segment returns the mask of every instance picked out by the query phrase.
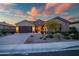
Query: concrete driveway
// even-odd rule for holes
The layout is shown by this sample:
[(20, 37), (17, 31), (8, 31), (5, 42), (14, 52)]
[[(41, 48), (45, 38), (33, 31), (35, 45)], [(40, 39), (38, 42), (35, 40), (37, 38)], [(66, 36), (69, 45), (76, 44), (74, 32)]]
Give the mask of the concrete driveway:
[(16, 33), (12, 35), (8, 35), (4, 37), (0, 38), (0, 45), (5, 44), (24, 44), (24, 41), (27, 40), (28, 37), (34, 33)]

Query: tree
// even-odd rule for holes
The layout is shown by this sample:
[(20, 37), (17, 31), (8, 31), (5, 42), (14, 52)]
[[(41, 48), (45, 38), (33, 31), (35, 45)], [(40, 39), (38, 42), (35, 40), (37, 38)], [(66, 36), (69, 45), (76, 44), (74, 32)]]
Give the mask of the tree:
[(48, 20), (45, 24), (46, 28), (47, 26), (48, 31), (53, 32), (58, 32), (60, 30), (60, 26), (59, 23), (58, 23), (52, 19), (53, 20)]

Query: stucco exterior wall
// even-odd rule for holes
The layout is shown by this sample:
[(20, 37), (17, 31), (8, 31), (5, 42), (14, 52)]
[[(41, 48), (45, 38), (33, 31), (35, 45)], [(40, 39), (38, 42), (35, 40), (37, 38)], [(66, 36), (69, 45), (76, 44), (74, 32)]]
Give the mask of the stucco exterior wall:
[(79, 33), (79, 23), (74, 23), (76, 24), (71, 24), (70, 27), (75, 27)]
[(69, 23), (61, 21), (62, 20), (57, 19), (53, 20), (57, 22), (60, 24), (61, 24), (61, 30), (62, 32), (70, 30), (69, 29)]

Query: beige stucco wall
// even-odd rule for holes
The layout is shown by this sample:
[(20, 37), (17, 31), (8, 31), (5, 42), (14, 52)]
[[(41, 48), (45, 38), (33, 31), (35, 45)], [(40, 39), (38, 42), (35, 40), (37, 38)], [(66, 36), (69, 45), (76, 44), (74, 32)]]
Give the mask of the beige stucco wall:
[(62, 20), (57, 19), (53, 20), (57, 22), (62, 25), (61, 26), (61, 28), (62, 26), (61, 31), (68, 31), (69, 29), (69, 23), (61, 21)]

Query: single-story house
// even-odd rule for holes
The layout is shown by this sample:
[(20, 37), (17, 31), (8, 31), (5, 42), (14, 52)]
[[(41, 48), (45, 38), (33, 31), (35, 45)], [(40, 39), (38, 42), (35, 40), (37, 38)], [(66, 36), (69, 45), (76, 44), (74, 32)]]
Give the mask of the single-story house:
[(5, 29), (10, 31), (14, 31), (15, 32), (16, 31), (16, 27), (14, 25), (6, 23), (7, 22), (0, 22), (0, 29)]
[[(39, 19), (35, 21), (30, 21), (24, 20), (18, 23), (16, 23), (16, 32), (21, 33), (26, 33), (37, 32), (41, 32), (46, 30), (46, 27), (44, 26), (46, 21), (44, 21)], [(78, 24), (79, 25), (77, 22), (71, 22), (63, 18), (59, 17), (55, 17), (50, 20), (52, 20), (57, 22), (58, 24), (59, 22), (60, 27), (60, 31), (63, 32), (65, 32), (69, 30), (69, 28), (71, 25), (77, 27), (73, 24)], [(79, 27), (78, 26), (78, 28), (79, 28)]]
[(39, 19), (36, 21), (30, 21), (24, 20), (18, 23), (16, 23), (16, 32), (23, 33), (27, 33), (36, 32), (40, 32), (44, 30), (44, 21), (43, 21)]

